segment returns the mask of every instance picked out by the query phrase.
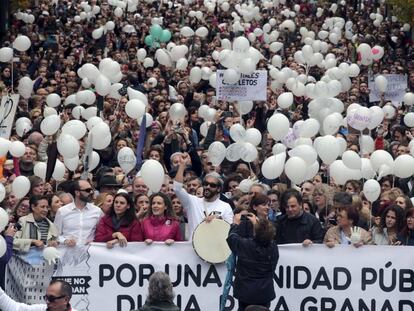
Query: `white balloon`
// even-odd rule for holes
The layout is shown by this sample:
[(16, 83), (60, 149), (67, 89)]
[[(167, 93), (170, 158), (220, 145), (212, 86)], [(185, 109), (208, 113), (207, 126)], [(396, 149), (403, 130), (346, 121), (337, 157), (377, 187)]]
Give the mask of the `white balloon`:
[(232, 162), (238, 161), (241, 157), (241, 155), (243, 147), (243, 143), (233, 143), (227, 147), (226, 154), (226, 159)]
[(96, 91), (99, 95), (104, 96), (108, 95), (110, 91), (111, 83), (109, 79), (105, 76), (102, 74), (98, 76), (98, 77), (96, 80), (95, 87)]
[(26, 77), (22, 77), (19, 81), (18, 88), (18, 92), (23, 98), (28, 99), (32, 96), (31, 95), (33, 89), (34, 81), (32, 81), (29, 77), (25, 76)]
[(241, 151), (241, 159), (246, 162), (252, 162), (257, 159), (258, 155), (258, 152), (255, 146), (248, 142), (244, 142), (246, 143), (243, 143), (243, 147)]
[(181, 28), (180, 33), (181, 35), (185, 37), (189, 37), (194, 36), (195, 33), (194, 30), (187, 26), (185, 26)]
[(8, 153), (11, 145), (11, 142), (7, 139), (0, 137), (0, 157), (1, 157), (7, 154), (7, 151)]
[(206, 37), (207, 36), (209, 31), (208, 30), (206, 27), (202, 26), (203, 27), (199, 27), (195, 32), (196, 35), (202, 38)]
[[(86, 128), (84, 123), (78, 120), (70, 120), (64, 124), (62, 128), (62, 132), (63, 134), (67, 134), (72, 136), (78, 140), (84, 137), (86, 133)], [(89, 119), (92, 119), (96, 117), (93, 117)], [(89, 120), (88, 123), (89, 125)]]
[(379, 197), (381, 192), (381, 188), (379, 182), (373, 179), (368, 179), (370, 180), (365, 181), (363, 188), (363, 192), (366, 198), (371, 202), (372, 202), (376, 201)]
[(200, 82), (201, 81), (201, 77), (202, 73), (200, 68), (198, 67), (192, 67), (190, 71), (190, 75), (189, 79), (191, 83), (196, 84)]
[(44, 162), (37, 162), (34, 166), (34, 175), (41, 178), (41, 179), (45, 180), (46, 176), (47, 164)]
[(267, 126), (268, 131), (272, 137), (275, 141), (279, 141), (280, 140), (288, 134), (289, 130), (289, 122), (288, 118), (284, 115), (280, 113), (277, 113), (272, 116), (268, 121)]
[[(2, 232), (5, 228), (9, 222), (9, 218), (8, 214), (4, 209), (0, 207), (0, 232)], [(0, 202), (3, 201), (6, 193), (6, 191), (3, 185), (4, 184), (0, 184)]]
[(391, 105), (386, 104), (382, 109), (384, 113), (384, 118), (389, 119), (393, 119), (395, 115), (396, 111), (394, 107)]
[(215, 166), (216, 166), (220, 165), (225, 158), (226, 156), (226, 148), (224, 144), (216, 141), (211, 144), (208, 149), (208, 158), (211, 163)]
[(145, 94), (130, 87), (128, 87), (127, 90), (128, 96), (130, 100), (134, 99), (138, 99), (142, 101), (145, 105), (148, 105), (148, 99), (146, 95)]
[(407, 113), (404, 117), (404, 124), (409, 127), (414, 127), (414, 113), (412, 112)]
[(374, 170), (378, 172), (382, 164), (383, 165), (384, 164), (390, 167), (394, 166), (393, 165), (393, 159), (391, 155), (391, 154), (384, 150), (377, 150), (372, 153), (370, 158), (371, 164)]
[(135, 169), (136, 161), (136, 157), (134, 152), (131, 148), (127, 147), (124, 147), (119, 150), (117, 157), (118, 162), (125, 174), (128, 174), (134, 167)]
[(368, 135), (364, 135), (360, 136), (360, 145), (361, 153), (362, 155), (371, 154), (375, 149), (375, 143), (372, 137)]
[(253, 106), (253, 101), (238, 101), (238, 102), (234, 104), (238, 112), (243, 115), (247, 114), (252, 110)]
[(96, 116), (97, 112), (98, 112), (98, 108), (94, 107), (90, 107), (81, 111), (82, 113), (82, 118), (85, 118), (83, 119), (88, 120), (93, 117)]
[(233, 124), (230, 128), (229, 133), (230, 131), (230, 137), (236, 142), (244, 142), (245, 140), (246, 135), (246, 131), (244, 127), (241, 124), (237, 123), (238, 124)]
[(50, 94), (46, 97), (46, 102), (48, 106), (54, 108), (54, 107), (58, 107), (61, 103), (61, 99), (59, 95), (54, 93)]
[(54, 170), (52, 176), (56, 181), (60, 181), (64, 180), (65, 169), (65, 165), (59, 160), (57, 158)]
[(338, 143), (335, 137), (331, 135), (328, 135), (321, 137), (317, 144), (315, 139), (315, 143), (314, 146), (318, 154), (322, 161), (326, 164), (330, 164), (336, 160), (340, 153), (340, 151)]
[(297, 146), (288, 152), (289, 156), (292, 157), (297, 157), (301, 158), (305, 161), (307, 165), (312, 165), (316, 160), (317, 162), (317, 153), (315, 149), (311, 146), (304, 144)]
[(316, 135), (319, 131), (320, 126), (319, 122), (316, 119), (312, 118), (308, 118), (310, 119), (306, 119), (302, 125), (299, 133), (300, 137), (310, 138)]
[(370, 112), (370, 121), (367, 126), (367, 128), (371, 130), (375, 128), (380, 124), (382, 123), (384, 116), (384, 112), (380, 107), (376, 106), (373, 106), (369, 108)]
[(320, 166), (318, 161), (313, 162), (311, 165), (307, 167), (306, 173), (305, 180), (312, 180), (316, 175), (319, 171)]
[(42, 121), (40, 125), (40, 128), (43, 134), (46, 135), (53, 135), (57, 132), (60, 127), (61, 123), (61, 120), (59, 116), (55, 115), (51, 115), (42, 120)]
[(238, 82), (240, 78), (240, 72), (237, 71), (237, 70), (230, 68), (231, 69), (226, 69), (224, 72), (223, 78), (223, 82), (227, 84), (234, 84)]
[(13, 47), (19, 51), (22, 52), (26, 51), (30, 48), (31, 44), (31, 42), (29, 38), (27, 36), (23, 35), (19, 35), (14, 41), (13, 43)]
[(15, 195), (17, 199), (20, 199), (26, 196), (30, 189), (30, 183), (29, 179), (25, 176), (22, 176), (22, 175), (15, 178), (12, 184), (12, 191)]
[(262, 173), (264, 177), (271, 180), (279, 177), (283, 171), (286, 157), (286, 153), (279, 153), (281, 154), (274, 155), (267, 158), (263, 163), (261, 169)]
[(154, 66), (154, 62), (153, 59), (152, 59), (148, 57), (143, 60), (143, 64), (144, 68), (150, 68)]
[(89, 160), (89, 164), (88, 171), (89, 172), (93, 171), (98, 165), (100, 161), (100, 157), (98, 153), (96, 151), (92, 151), (91, 156)]
[(6, 253), (7, 249), (7, 244), (4, 238), (0, 234), (0, 257), (4, 257), (2, 256)]
[(180, 121), (184, 121), (185, 116), (187, 115), (187, 111), (184, 105), (180, 103), (175, 103), (170, 107), (169, 111), (169, 115), (172, 121), (175, 122)]
[(414, 93), (410, 92), (407, 92), (404, 96), (403, 101), (406, 106), (412, 106), (414, 103)]
[(146, 108), (145, 104), (139, 99), (130, 99), (125, 106), (125, 111), (127, 115), (131, 118), (136, 119), (140, 119), (138, 118), (142, 117), (145, 112)]
[(13, 49), (8, 47), (2, 47), (4, 48), (0, 48), (0, 62), (10, 62), (12, 60), (13, 56)]
[(188, 66), (188, 60), (185, 58), (180, 58), (179, 60), (178, 58), (176, 65), (176, 69), (181, 70), (186, 70)]
[(23, 142), (19, 141), (13, 141), (10, 145), (9, 150), (10, 154), (14, 157), (18, 158), (24, 155), (26, 147), (25, 146)]
[(290, 92), (285, 92), (278, 96), (277, 101), (279, 107), (283, 109), (286, 109), (290, 107), (293, 103), (293, 94)]
[(307, 165), (305, 161), (301, 158), (297, 157), (291, 157), (286, 161), (285, 166), (285, 172), (287, 176), (294, 184), (298, 184), (302, 183), (305, 179), (306, 175)]
[(80, 147), (77, 139), (73, 136), (68, 134), (64, 134), (62, 133), (57, 140), (57, 148), (59, 152), (63, 157), (72, 158), (78, 155), (79, 153)]
[(380, 75), (375, 78), (375, 85), (378, 90), (382, 93), (385, 93), (387, 89), (388, 83), (387, 79), (384, 76)]
[(245, 138), (245, 141), (250, 143), (255, 146), (258, 146), (261, 142), (262, 138), (262, 134), (261, 133), (258, 129), (254, 128), (250, 128), (246, 130), (244, 140)]
[(144, 182), (152, 192), (159, 192), (164, 181), (164, 170), (162, 166), (158, 161), (150, 159), (151, 160), (146, 160), (143, 164), (140, 172)]
[(363, 107), (361, 106), (347, 115), (347, 121), (349, 125), (356, 129), (361, 131), (365, 129), (370, 124), (372, 112), (367, 107)]
[(370, 160), (366, 158), (361, 158), (361, 174), (364, 179), (370, 179), (374, 178), (376, 174), (373, 168), (372, 167)]
[(400, 178), (406, 178), (411, 177), (414, 173), (414, 159), (411, 155), (405, 154), (399, 156), (395, 159), (394, 166), (394, 175)]
[(64, 158), (64, 165), (71, 171), (76, 171), (79, 165), (79, 159), (77, 155), (76, 157), (70, 158)]
[(342, 160), (345, 165), (346, 166), (351, 169), (361, 169), (361, 166), (362, 164), (360, 156), (355, 152), (351, 150), (346, 150), (342, 155)]

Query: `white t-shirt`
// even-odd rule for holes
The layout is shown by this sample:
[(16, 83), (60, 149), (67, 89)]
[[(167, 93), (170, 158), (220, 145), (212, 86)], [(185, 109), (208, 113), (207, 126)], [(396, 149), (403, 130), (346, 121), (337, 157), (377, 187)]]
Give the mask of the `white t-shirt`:
[(222, 201), (218, 198), (212, 202), (208, 202), (203, 199), (196, 196), (188, 194), (181, 183), (174, 181), (174, 190), (182, 205), (187, 214), (190, 239), (192, 239), (192, 235), (195, 229), (206, 217), (205, 212), (206, 208), (208, 215), (215, 214), (230, 224), (233, 223), (233, 217), (234, 215), (231, 207), (227, 202)]

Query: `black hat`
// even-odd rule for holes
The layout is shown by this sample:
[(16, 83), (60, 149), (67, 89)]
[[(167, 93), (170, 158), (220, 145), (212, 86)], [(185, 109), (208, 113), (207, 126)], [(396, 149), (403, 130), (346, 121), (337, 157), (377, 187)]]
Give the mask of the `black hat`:
[(105, 175), (101, 177), (98, 182), (97, 188), (99, 191), (102, 187), (106, 187), (121, 188), (122, 186), (122, 185), (118, 183), (115, 176), (111, 175)]

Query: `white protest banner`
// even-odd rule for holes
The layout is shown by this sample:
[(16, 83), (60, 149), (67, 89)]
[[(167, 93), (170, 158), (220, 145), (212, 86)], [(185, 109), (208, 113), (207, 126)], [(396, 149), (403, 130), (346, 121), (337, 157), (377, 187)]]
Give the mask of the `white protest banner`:
[[(315, 245), (305, 248), (300, 245), (284, 245), (279, 247), (280, 255), (278, 265), (274, 274), (276, 298), (272, 303), (271, 310), (283, 311), (334, 311), (338, 310), (349, 311), (353, 310), (370, 311), (414, 311), (412, 298), (414, 294), (414, 248), (409, 246), (364, 246), (357, 248), (350, 246), (337, 246), (331, 249), (323, 245)], [(183, 311), (196, 310), (219, 311), (219, 302), (226, 273), (225, 264), (211, 265), (202, 261), (196, 256), (190, 243), (183, 242), (168, 246), (163, 243), (158, 243), (148, 246), (143, 243), (129, 243), (126, 248), (107, 249), (105, 244), (93, 243), (87, 251), (77, 248), (69, 249), (64, 252), (55, 274), (56, 278), (64, 279), (72, 284), (74, 293), (71, 302), (73, 307), (80, 311), (110, 310), (119, 311), (128, 311), (138, 308), (144, 304), (147, 293), (149, 276), (155, 271), (165, 271), (170, 275), (176, 296), (175, 301)], [(237, 301), (229, 295), (226, 311), (237, 310)]]
[[(394, 102), (402, 102), (405, 93), (407, 88), (407, 75), (391, 74), (385, 74), (381, 76), (383, 76), (386, 78), (388, 83), (386, 92), (384, 94), (385, 99)], [(378, 75), (368, 75), (368, 87), (370, 91), (369, 97), (369, 101), (372, 102), (381, 101), (381, 92), (377, 88), (375, 84), (375, 77)]]
[(239, 81), (235, 84), (226, 84), (223, 80), (225, 70), (217, 70), (216, 79), (216, 95), (218, 100), (239, 101), (256, 100), (263, 101), (267, 101), (267, 71), (263, 70), (258, 70), (249, 75), (241, 74)]
[(10, 95), (1, 97), (0, 112), (0, 137), (7, 139), (9, 139), (11, 132), (15, 115), (19, 100), (19, 94), (14, 94)]

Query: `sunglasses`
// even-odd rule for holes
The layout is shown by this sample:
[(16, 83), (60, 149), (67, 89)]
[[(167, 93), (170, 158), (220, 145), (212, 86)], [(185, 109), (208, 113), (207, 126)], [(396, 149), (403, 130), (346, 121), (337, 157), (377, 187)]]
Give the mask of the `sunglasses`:
[(66, 295), (56, 296), (58, 297), (54, 296), (46, 295), (44, 297), (45, 301), (53, 303), (54, 302), (59, 299), (66, 297)]
[(94, 189), (90, 188), (86, 188), (88, 189), (79, 189), (79, 191), (89, 192), (90, 193), (94, 191)]
[(216, 188), (220, 186), (219, 185), (215, 183), (205, 182), (203, 182), (203, 186), (206, 187), (208, 186), (212, 188)]

